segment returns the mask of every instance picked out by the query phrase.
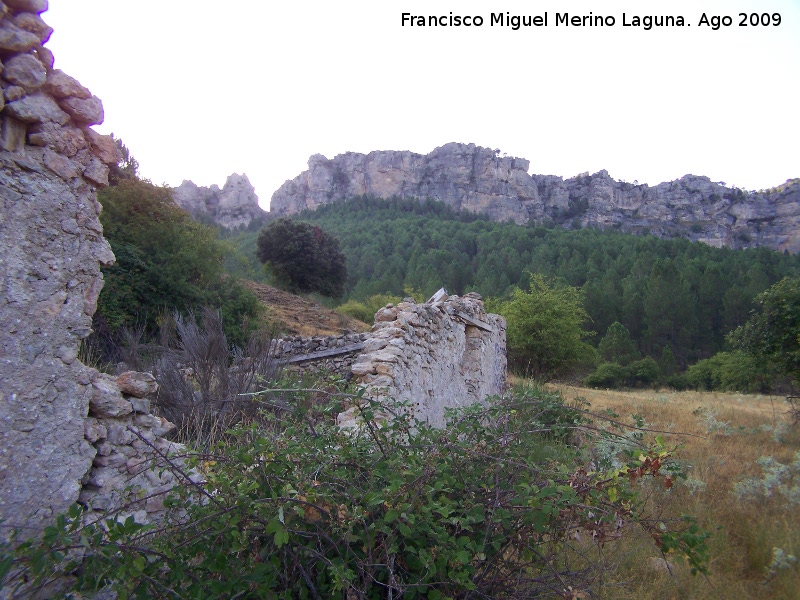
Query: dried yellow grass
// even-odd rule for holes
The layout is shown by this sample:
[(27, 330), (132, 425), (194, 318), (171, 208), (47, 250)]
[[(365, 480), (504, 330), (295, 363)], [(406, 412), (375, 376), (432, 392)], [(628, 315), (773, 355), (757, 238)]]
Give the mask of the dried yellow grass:
[[(791, 463), (795, 452), (800, 449), (800, 426), (788, 427), (785, 416), (787, 406), (783, 398), (758, 395), (661, 391), (622, 391), (597, 390), (567, 386), (554, 386), (569, 400), (581, 397), (590, 403), (590, 412), (597, 413), (609, 408), (620, 416), (618, 420), (628, 422), (631, 414), (643, 416), (649, 428), (673, 432), (663, 436), (668, 444), (679, 446), (674, 457), (684, 465), (691, 480), (668, 489), (649, 489), (648, 510), (673, 518), (685, 514), (694, 515), (705, 529), (713, 531), (711, 573), (708, 578), (691, 575), (687, 567), (670, 557), (671, 570), (665, 570), (657, 547), (651, 538), (632, 528), (618, 544), (606, 546), (606, 556), (610, 569), (600, 590), (600, 598), (619, 599), (723, 598), (728, 599), (800, 599), (800, 567), (796, 566), (768, 573), (774, 547), (800, 558), (800, 506), (793, 506), (779, 493), (759, 502), (737, 499), (732, 492), (734, 484), (749, 477), (761, 477), (763, 471), (755, 462), (762, 456), (771, 456), (782, 463)], [(784, 435), (776, 436), (774, 432), (782, 424)]]

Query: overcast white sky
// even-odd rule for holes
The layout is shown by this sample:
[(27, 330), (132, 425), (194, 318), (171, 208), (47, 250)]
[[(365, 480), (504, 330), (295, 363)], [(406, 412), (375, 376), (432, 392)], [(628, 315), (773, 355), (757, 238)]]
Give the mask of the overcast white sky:
[[(304, 170), (309, 156), (318, 152), (330, 158), (346, 151), (409, 150), (424, 154), (448, 142), (473, 143), (531, 160), (530, 172), (565, 176), (607, 169), (614, 178), (654, 185), (690, 173), (750, 189), (768, 188), (800, 175), (800, 0), (668, 0), (650, 1), (590, 0), (495, 1), (447, 0), (357, 1), (173, 0), (52, 0), (43, 18), (56, 30), (47, 45), (55, 54), (57, 67), (78, 79), (105, 103), (106, 123), (95, 129), (121, 137), (141, 165), (141, 174), (159, 184), (179, 185), (186, 178), (200, 185), (223, 184), (230, 173), (247, 173), (265, 209), (274, 190)], [(450, 14), (481, 15), (485, 20), (483, 27), (402, 28), (401, 14)], [(548, 16), (548, 26), (514, 29), (489, 25), (491, 12)], [(623, 12), (630, 23), (635, 15), (682, 15), (690, 26), (646, 29), (623, 26)], [(555, 14), (614, 16), (614, 27), (556, 27)], [(781, 26), (739, 27), (739, 13), (780, 13)], [(702, 14), (731, 16), (733, 24), (715, 31), (698, 25)]]

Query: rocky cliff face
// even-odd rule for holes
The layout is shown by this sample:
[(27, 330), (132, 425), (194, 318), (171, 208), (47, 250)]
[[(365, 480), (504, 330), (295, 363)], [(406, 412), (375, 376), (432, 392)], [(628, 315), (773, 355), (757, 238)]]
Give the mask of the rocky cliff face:
[(392, 196), (440, 200), (455, 208), (483, 214), (494, 220), (510, 220), (522, 224), (530, 222), (554, 223), (568, 227), (612, 227), (629, 232), (647, 232), (664, 237), (684, 237), (717, 246), (742, 247), (760, 246), (800, 253), (800, 178), (764, 192), (745, 192), (712, 182), (706, 177), (691, 175), (652, 187), (613, 180), (606, 171), (565, 179), (555, 176), (528, 174), (529, 160), (499, 156), (499, 152), (469, 144), (449, 143), (425, 155), (402, 151), (376, 151), (368, 154), (346, 153), (331, 159), (316, 154), (309, 159), (309, 169), (283, 185), (271, 197), (271, 214), (287, 215), (358, 195), (370, 195), (387, 198)]
[(185, 181), (173, 191), (175, 201), (179, 205), (196, 219), (205, 221), (229, 229), (234, 229), (247, 226), (253, 219), (264, 217), (267, 213), (258, 206), (258, 198), (253, 187), (246, 175), (231, 174), (221, 190), (216, 184), (209, 187), (199, 187), (191, 181)]

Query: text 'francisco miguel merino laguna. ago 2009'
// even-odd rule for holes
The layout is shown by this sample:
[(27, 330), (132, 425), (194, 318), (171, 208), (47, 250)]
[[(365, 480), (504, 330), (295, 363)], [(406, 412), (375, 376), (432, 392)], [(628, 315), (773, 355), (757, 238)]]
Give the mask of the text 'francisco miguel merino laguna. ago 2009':
[[(559, 27), (612, 27), (619, 25), (626, 27), (637, 27), (649, 30), (658, 27), (681, 27), (692, 25), (683, 15), (629, 15), (623, 12), (619, 19), (613, 15), (595, 15), (591, 12), (586, 15), (578, 15), (556, 12), (552, 19), (547, 12), (540, 15), (513, 15), (509, 12), (490, 13), (488, 18), (481, 15), (456, 15), (452, 11), (444, 15), (417, 15), (406, 12), (401, 13), (401, 26), (406, 27), (481, 27), (485, 25), (509, 28), (515, 30), (525, 27), (545, 27), (552, 25)], [(714, 30), (730, 26), (736, 23), (742, 27), (777, 26), (781, 24), (781, 13), (739, 13), (737, 18), (727, 15), (710, 15), (704, 13), (697, 18), (696, 25)]]

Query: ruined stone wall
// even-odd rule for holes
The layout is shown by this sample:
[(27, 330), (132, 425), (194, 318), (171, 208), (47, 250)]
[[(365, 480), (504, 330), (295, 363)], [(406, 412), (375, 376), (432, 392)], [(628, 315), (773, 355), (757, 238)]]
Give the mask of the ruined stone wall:
[(363, 348), (364, 343), (368, 337), (368, 333), (354, 333), (341, 336), (317, 337), (306, 338), (297, 336), (290, 338), (273, 340), (270, 352), (272, 357), (286, 368), (303, 373), (316, 373), (322, 371), (327, 371), (349, 377), (356, 358)]
[[(444, 409), (469, 405), (484, 401), (488, 396), (501, 394), (505, 390), (506, 368), (506, 323), (502, 316), (486, 313), (479, 294), (468, 294), (464, 297), (454, 296), (419, 305), (409, 299), (396, 305), (389, 304), (375, 315), (375, 322), (364, 348), (352, 368), (353, 381), (366, 386), (368, 396), (412, 401), (416, 407), (417, 416), (438, 427), (445, 425)], [(339, 417), (340, 426), (349, 426), (356, 415), (353, 408)]]
[[(103, 121), (103, 103), (76, 80), (55, 68), (52, 54), (43, 46), (52, 31), (39, 15), (47, 9), (47, 0), (4, 0), (0, 2), (0, 242), (0, 484), (0, 519), (5, 520), (0, 539), (14, 526), (34, 535), (51, 518), (78, 500), (84, 483), (106, 491), (111, 478), (96, 469), (108, 467), (116, 450), (103, 455), (112, 446), (124, 449), (126, 478), (130, 480), (131, 459), (148, 460), (156, 455), (151, 447), (134, 449), (131, 426), (154, 442), (166, 424), (135, 408), (114, 382), (78, 361), (79, 343), (91, 333), (92, 318), (103, 282), (100, 266), (111, 264), (115, 257), (103, 236), (95, 190), (108, 183), (108, 166), (120, 159), (114, 139), (95, 133), (90, 127)], [(87, 418), (91, 402), (94, 416)]]

